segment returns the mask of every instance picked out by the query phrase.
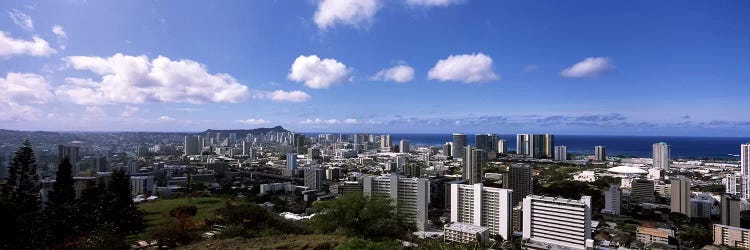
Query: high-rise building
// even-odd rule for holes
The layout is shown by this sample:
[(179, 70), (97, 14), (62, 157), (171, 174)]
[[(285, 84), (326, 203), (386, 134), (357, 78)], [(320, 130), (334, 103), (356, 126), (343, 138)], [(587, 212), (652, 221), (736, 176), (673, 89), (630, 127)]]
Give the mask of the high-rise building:
[(607, 157), (606, 152), (606, 147), (604, 146), (595, 146), (595, 161), (604, 161), (608, 160), (605, 158)]
[(81, 158), (80, 151), (80, 147), (76, 146), (75, 146), (58, 145), (58, 161), (62, 161), (62, 159), (67, 158), (69, 159), (71, 164), (75, 167), (78, 162)]
[(631, 183), (631, 201), (638, 203), (642, 203), (644, 202), (649, 203), (653, 203), (655, 200), (655, 185), (653, 180), (643, 179), (633, 179)]
[(516, 154), (521, 155), (528, 155), (530, 150), (529, 149), (529, 143), (530, 137), (529, 139), (529, 134), (517, 134), (516, 147)]
[(451, 156), (452, 154), (451, 150), (452, 146), (451, 147), (452, 143), (450, 142), (446, 142), (443, 146), (443, 155), (446, 156)]
[(532, 134), (529, 135), (527, 156), (533, 158), (541, 158), (549, 156), (545, 153), (547, 145), (554, 145), (554, 137), (550, 136), (549, 141), (547, 135), (539, 134)]
[(242, 154), (246, 156), (250, 159), (255, 159), (256, 157), (256, 152), (254, 148), (252, 148), (252, 144), (250, 142), (244, 141), (242, 143)]
[(400, 153), (409, 153), (410, 151), (410, 144), (408, 140), (404, 139), (403, 139), (399, 141), (401, 142), (400, 143), (399, 147)]
[(294, 133), (293, 136), (293, 140), (294, 152), (298, 154), (305, 154), (306, 152), (306, 147), (305, 149), (306, 143), (306, 139), (305, 135), (298, 133)]
[(511, 220), (512, 222), (512, 190), (487, 187), (483, 187), (482, 183), (478, 183), (473, 185), (455, 184), (451, 185), (450, 197), (451, 207), (450, 211), (451, 215), (451, 222), (457, 222), (470, 224), (490, 228), (490, 234), (495, 235), (500, 235), (504, 239), (509, 239), (512, 233)]
[(544, 134), (544, 147), (543, 152), (544, 150), (543, 156), (546, 158), (554, 158), (555, 156), (554, 146), (555, 147), (554, 135), (550, 134)]
[(90, 167), (96, 172), (110, 172), (111, 168), (110, 170), (107, 160), (107, 158), (103, 156), (98, 156), (96, 157), (91, 157), (89, 161)]
[(311, 189), (311, 190), (318, 191), (322, 190), (322, 185), (326, 175), (325, 171), (323, 169), (316, 167), (311, 167), (313, 168), (308, 168), (304, 170), (304, 182), (305, 186)]
[(290, 153), (287, 153), (286, 161), (287, 169), (293, 171), (297, 169), (297, 154), (289, 152)]
[(567, 147), (563, 145), (564, 146), (555, 146), (554, 159), (557, 161), (567, 161)]
[(465, 148), (467, 146), (467, 142), (466, 135), (464, 134), (458, 133), (454, 133), (452, 137), (453, 137), (453, 140), (451, 149), (452, 151), (451, 156), (454, 158), (464, 158)]
[(415, 223), (418, 230), (422, 231), (425, 230), (427, 223), (429, 196), (430, 196), (429, 183), (429, 179), (419, 178), (404, 178), (397, 175), (384, 175), (382, 176), (366, 176), (363, 180), (363, 191), (364, 195), (369, 196), (377, 195), (389, 198), (396, 203), (396, 207), (397, 213), (404, 215), (410, 221)]
[(652, 145), (653, 153), (653, 167), (658, 168), (664, 170), (669, 170), (669, 167), (671, 159), (671, 149), (670, 145), (664, 142), (659, 142)]
[(201, 150), (199, 138), (198, 136), (185, 136), (184, 141), (184, 154), (185, 156), (192, 155), (199, 155), (201, 154)]
[(390, 133), (385, 135), (381, 135), (380, 138), (380, 143), (381, 151), (390, 151), (390, 149), (392, 145), (392, 141)]
[(499, 140), (498, 141), (498, 147), (497, 145), (498, 150), (497, 152), (501, 154), (507, 154), (508, 152), (507, 147), (508, 149), (507, 141), (502, 139), (501, 139)]
[(678, 178), (680, 179), (671, 180), (671, 194), (670, 201), (671, 212), (680, 213), (689, 216), (691, 215), (690, 210), (691, 204), (691, 200), (690, 181), (683, 177)]
[(743, 177), (735, 174), (726, 174), (724, 178), (723, 177), (722, 182), (725, 186), (725, 192), (726, 194), (737, 195), (741, 195), (742, 185), (741, 185)]
[(587, 249), (587, 247), (593, 247), (593, 242), (591, 234), (591, 196), (584, 196), (577, 200), (531, 195), (523, 199), (523, 239), (529, 241), (529, 246), (553, 245), (573, 249)]
[(482, 167), (483, 163), (482, 154), (482, 150), (474, 148), (470, 146), (465, 147), (466, 152), (463, 161), (463, 165), (462, 179), (468, 184), (474, 184), (482, 182)]
[(486, 154), (489, 152), (497, 152), (499, 138), (498, 135), (494, 134), (476, 134), (475, 137), (475, 146), (477, 149), (481, 149)]
[(740, 171), (741, 181), (742, 187), (740, 191), (742, 199), (750, 199), (750, 142), (743, 144), (741, 144), (740, 161)]
[(504, 187), (513, 190), (512, 205), (515, 206), (520, 202), (528, 195), (533, 194), (533, 190), (532, 169), (530, 165), (522, 164), (512, 164), (509, 168), (508, 176), (507, 180), (504, 180)]
[(605, 206), (600, 213), (604, 213), (614, 215), (620, 215), (621, 211), (621, 196), (622, 190), (617, 186), (612, 185), (605, 193)]
[(721, 224), (736, 227), (740, 227), (740, 199), (733, 195), (729, 194), (723, 194), (721, 197), (721, 210), (720, 214), (721, 218)]

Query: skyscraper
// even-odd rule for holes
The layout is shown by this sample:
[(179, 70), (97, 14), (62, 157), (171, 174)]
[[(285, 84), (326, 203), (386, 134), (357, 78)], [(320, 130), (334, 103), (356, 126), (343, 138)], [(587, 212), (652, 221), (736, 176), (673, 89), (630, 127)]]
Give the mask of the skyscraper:
[(392, 141), (390, 133), (385, 135), (381, 135), (380, 138), (380, 143), (381, 151), (390, 151), (390, 149), (392, 145)]
[(199, 138), (198, 136), (185, 136), (184, 141), (184, 154), (185, 156), (192, 155), (198, 155), (202, 153), (201, 150)]
[(680, 178), (675, 180), (671, 180), (671, 194), (670, 201), (671, 212), (681, 213), (685, 215), (690, 216), (691, 199), (690, 194), (691, 194), (690, 187), (690, 181), (682, 176)]
[(450, 145), (453, 143), (449, 142), (446, 142), (443, 146), (443, 155), (446, 156), (451, 156), (451, 150), (452, 146)]
[(750, 198), (750, 142), (741, 145), (740, 162), (741, 160), (740, 171), (742, 188), (741, 189), (741, 198), (746, 199)]
[(304, 185), (312, 190), (318, 191), (322, 190), (322, 186), (324, 179), (326, 175), (324, 170), (320, 168), (316, 167), (311, 167), (313, 168), (309, 168), (305, 169), (304, 174)]
[(606, 147), (604, 146), (595, 146), (595, 161), (606, 161)]
[(512, 220), (512, 190), (487, 187), (483, 187), (482, 183), (478, 183), (473, 185), (457, 184), (451, 184), (450, 197), (450, 205), (451, 203), (450, 216), (451, 222), (457, 222), (471, 224), (490, 228), (492, 235), (499, 235), (508, 240), (512, 232), (511, 222)]
[(642, 202), (653, 203), (655, 200), (655, 185), (653, 180), (643, 179), (633, 179), (631, 183), (631, 201), (638, 203), (644, 203)]
[(62, 161), (63, 158), (67, 158), (69, 159), (72, 166), (75, 167), (78, 162), (81, 158), (80, 152), (80, 148), (78, 146), (74, 146), (58, 145), (58, 161)]
[(545, 153), (545, 149), (547, 144), (546, 136), (541, 134), (533, 134), (529, 135), (527, 156), (531, 157), (532, 158), (537, 158), (548, 157)]
[(465, 149), (464, 149), (467, 145), (466, 140), (467, 142), (466, 136), (465, 134), (459, 133), (454, 133), (453, 136), (452, 148), (451, 149), (452, 151), (451, 156), (455, 158), (464, 158)]
[(729, 194), (723, 194), (721, 197), (721, 210), (720, 214), (721, 218), (721, 224), (736, 227), (740, 227), (740, 199), (733, 195)]
[(622, 190), (617, 186), (612, 185), (605, 193), (605, 208), (600, 212), (614, 215), (620, 215), (621, 211), (621, 196)]
[(466, 151), (463, 163), (464, 163), (462, 176), (464, 181), (468, 184), (474, 184), (482, 182), (482, 167), (483, 163), (482, 156), (482, 150), (473, 148), (470, 146), (466, 146), (465, 149)]
[(286, 163), (287, 165), (287, 169), (293, 171), (297, 169), (297, 154), (293, 153), (289, 152), (291, 153), (287, 153)]
[(400, 143), (399, 147), (400, 153), (409, 153), (410, 151), (410, 144), (408, 140), (404, 139), (403, 139), (399, 141), (401, 142)]
[(545, 158), (554, 158), (555, 156), (554, 146), (555, 147), (554, 135), (550, 134), (544, 134), (544, 152), (543, 154)]
[(397, 213), (402, 214), (410, 221), (414, 222), (418, 230), (425, 230), (427, 224), (428, 206), (430, 190), (429, 180), (422, 178), (405, 178), (395, 175), (373, 176), (366, 176), (363, 180), (363, 192), (365, 196), (370, 196), (377, 195), (387, 197), (396, 203), (396, 209)]
[(529, 134), (517, 134), (516, 150), (516, 154), (521, 155), (528, 155), (529, 151)]
[(293, 136), (293, 140), (294, 152), (298, 154), (304, 154), (307, 152), (305, 147), (306, 145), (306, 137), (302, 134), (298, 133), (294, 133)]
[(508, 177), (506, 182), (508, 183), (504, 183), (504, 187), (513, 190), (514, 196), (513, 194), (512, 201), (513, 201), (512, 206), (516, 206), (520, 202), (528, 195), (532, 194), (533, 192), (532, 170), (530, 165), (522, 164), (514, 164), (509, 167)]
[[(533, 247), (540, 243), (542, 247), (547, 244), (559, 246), (569, 249), (586, 249), (593, 246), (591, 231), (591, 196), (584, 196), (577, 200), (533, 195), (526, 197), (523, 201), (523, 234), (522, 238), (529, 241)], [(554, 247), (550, 249), (558, 249)]]
[(475, 137), (475, 147), (482, 150), (486, 153), (493, 151), (493, 152), (497, 152), (499, 136), (495, 134), (476, 134)]
[(567, 147), (563, 145), (564, 146), (555, 146), (554, 160), (555, 159), (557, 161), (567, 161)]
[(508, 153), (507, 146), (507, 141), (502, 139), (498, 140), (498, 147), (497, 145), (498, 150), (497, 152), (501, 154), (506, 154)]
[(664, 170), (669, 170), (669, 166), (671, 159), (671, 152), (670, 145), (664, 142), (654, 143), (652, 148), (653, 150), (653, 167)]

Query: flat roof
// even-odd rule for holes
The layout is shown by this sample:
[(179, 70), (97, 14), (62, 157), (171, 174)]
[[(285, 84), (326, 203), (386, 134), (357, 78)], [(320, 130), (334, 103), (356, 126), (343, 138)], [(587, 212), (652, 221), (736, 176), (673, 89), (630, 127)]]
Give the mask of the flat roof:
[(446, 229), (463, 232), (466, 233), (471, 233), (473, 234), (483, 232), (489, 230), (489, 228), (478, 226), (472, 224), (468, 224), (464, 223), (463, 223), (456, 222), (445, 225), (444, 228)]
[(649, 235), (663, 238), (667, 238), (669, 237), (669, 233), (665, 230), (661, 230), (657, 228), (641, 227), (637, 227), (637, 233), (641, 234), (645, 234)]

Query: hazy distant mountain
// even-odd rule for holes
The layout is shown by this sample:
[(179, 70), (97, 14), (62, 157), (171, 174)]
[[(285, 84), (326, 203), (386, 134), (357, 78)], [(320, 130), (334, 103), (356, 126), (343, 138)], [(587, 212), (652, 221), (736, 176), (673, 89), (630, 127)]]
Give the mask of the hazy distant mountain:
[(207, 133), (215, 134), (216, 132), (220, 132), (224, 138), (231, 133), (236, 133), (238, 137), (244, 137), (248, 134), (259, 135), (264, 134), (270, 132), (292, 132), (285, 129), (281, 126), (274, 126), (276, 127), (268, 128), (243, 129), (235, 130), (220, 130), (208, 129), (201, 134), (205, 135)]

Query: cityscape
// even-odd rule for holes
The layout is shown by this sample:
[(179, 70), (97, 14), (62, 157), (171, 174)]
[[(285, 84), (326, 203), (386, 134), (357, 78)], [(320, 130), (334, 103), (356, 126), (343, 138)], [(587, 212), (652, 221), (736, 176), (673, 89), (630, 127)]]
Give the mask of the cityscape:
[(714, 2), (688, 1), (651, 3), (609, 2), (431, 0), (191, 1), (98, 1), (0, 1), (0, 60), (0, 249), (545, 249), (568, 250), (675, 249), (750, 249), (750, 91), (750, 3), (739, 1)]

